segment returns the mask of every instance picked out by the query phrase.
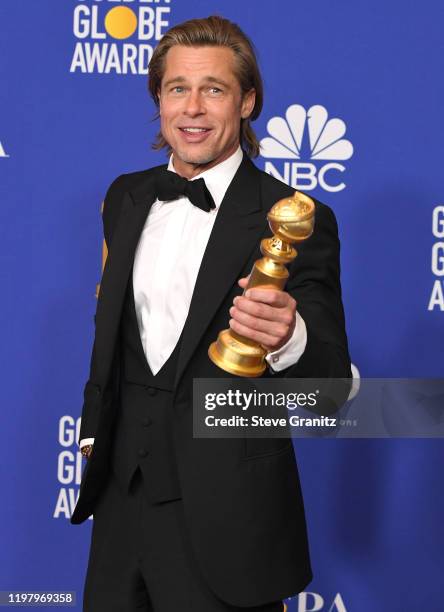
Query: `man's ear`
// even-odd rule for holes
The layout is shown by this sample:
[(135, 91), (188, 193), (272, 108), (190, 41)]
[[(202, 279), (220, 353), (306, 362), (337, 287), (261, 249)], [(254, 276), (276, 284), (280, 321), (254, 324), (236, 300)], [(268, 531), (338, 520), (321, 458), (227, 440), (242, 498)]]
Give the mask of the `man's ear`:
[(245, 93), (242, 100), (241, 111), (241, 115), (242, 119), (246, 119), (250, 116), (253, 111), (255, 103), (256, 96), (256, 92), (254, 88), (253, 88), (246, 93)]

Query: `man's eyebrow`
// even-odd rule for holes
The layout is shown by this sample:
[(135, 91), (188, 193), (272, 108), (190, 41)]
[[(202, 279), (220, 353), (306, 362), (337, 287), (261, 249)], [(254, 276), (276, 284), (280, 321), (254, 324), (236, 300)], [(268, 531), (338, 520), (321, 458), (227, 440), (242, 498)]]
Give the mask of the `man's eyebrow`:
[[(205, 83), (212, 83), (221, 85), (224, 87), (228, 88), (231, 86), (227, 82), (222, 79), (212, 76), (206, 76), (201, 80)], [(187, 79), (182, 76), (178, 76), (167, 80), (161, 85), (166, 88), (174, 83), (185, 83)]]
[(162, 83), (163, 86), (165, 87), (170, 85), (173, 83), (183, 83), (186, 81), (185, 77), (181, 76), (177, 76), (177, 77), (172, 78)]
[(204, 81), (211, 83), (214, 83), (219, 84), (227, 88), (231, 87), (230, 86), (227, 82), (222, 79), (216, 77), (208, 76), (204, 78)]

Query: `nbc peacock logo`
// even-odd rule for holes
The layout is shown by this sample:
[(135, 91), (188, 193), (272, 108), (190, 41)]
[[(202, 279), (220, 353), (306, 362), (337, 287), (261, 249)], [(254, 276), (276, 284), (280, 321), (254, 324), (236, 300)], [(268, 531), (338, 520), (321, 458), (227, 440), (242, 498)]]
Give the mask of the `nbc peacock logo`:
[(266, 161), (264, 168), (266, 172), (287, 183), (296, 189), (312, 190), (319, 186), (329, 192), (342, 191), (346, 186), (342, 178), (338, 179), (338, 173), (343, 174), (347, 168), (340, 162), (350, 159), (353, 154), (353, 144), (345, 138), (346, 125), (342, 119), (329, 117), (326, 108), (320, 105), (313, 105), (307, 110), (297, 103), (288, 107), (284, 117), (277, 116), (270, 119), (267, 124), (268, 136), (260, 140), (261, 156), (267, 160), (272, 159), (277, 161)]

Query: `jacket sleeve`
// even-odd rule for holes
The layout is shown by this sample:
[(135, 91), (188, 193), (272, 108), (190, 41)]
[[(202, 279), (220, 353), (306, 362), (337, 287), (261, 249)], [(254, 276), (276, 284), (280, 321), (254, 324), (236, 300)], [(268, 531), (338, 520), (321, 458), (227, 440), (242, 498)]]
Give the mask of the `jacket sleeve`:
[[(340, 281), (340, 246), (337, 223), (333, 211), (327, 206), (315, 200), (315, 227), (312, 236), (297, 247), (298, 255), (289, 268), (290, 275), (285, 290), (292, 295), (297, 302), (297, 308), (305, 322), (307, 331), (307, 341), (305, 349), (297, 363), (281, 371), (273, 373), (272, 377), (343, 379), (351, 379), (351, 367), (345, 325), (345, 320)], [(347, 399), (350, 384), (335, 384), (335, 396), (339, 396), (339, 404)]]
[[(103, 391), (94, 376), (95, 348), (95, 339), (94, 341), (90, 359), (89, 378), (84, 386), (83, 401), (81, 424), (78, 442), (80, 446), (80, 441), (89, 438), (94, 438), (98, 423), (99, 409)], [(106, 194), (103, 205), (102, 212), (103, 233), (106, 247), (107, 250), (111, 243), (112, 237), (111, 228), (113, 228), (119, 212), (123, 191), (123, 183), (124, 175), (117, 178), (110, 186)]]

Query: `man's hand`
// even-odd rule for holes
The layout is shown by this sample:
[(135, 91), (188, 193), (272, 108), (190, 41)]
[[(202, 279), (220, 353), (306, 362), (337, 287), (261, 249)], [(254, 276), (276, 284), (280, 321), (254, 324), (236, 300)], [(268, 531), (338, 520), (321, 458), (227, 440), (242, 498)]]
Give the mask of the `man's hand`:
[[(248, 290), (247, 295), (235, 297), (231, 310), (230, 329), (262, 345), (269, 352), (273, 352), (285, 345), (292, 336), (296, 323), (296, 300), (286, 292), (273, 289), (263, 289), (256, 288)], [(237, 281), (241, 288), (245, 288), (248, 282), (248, 276)]]

